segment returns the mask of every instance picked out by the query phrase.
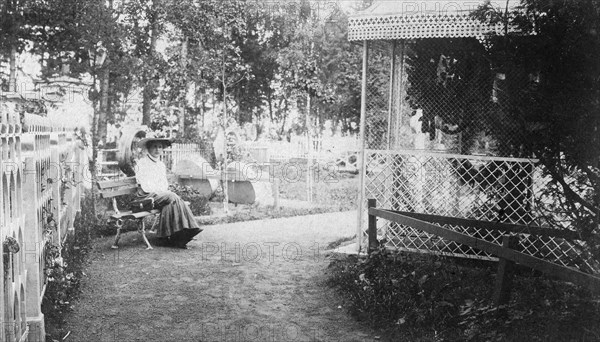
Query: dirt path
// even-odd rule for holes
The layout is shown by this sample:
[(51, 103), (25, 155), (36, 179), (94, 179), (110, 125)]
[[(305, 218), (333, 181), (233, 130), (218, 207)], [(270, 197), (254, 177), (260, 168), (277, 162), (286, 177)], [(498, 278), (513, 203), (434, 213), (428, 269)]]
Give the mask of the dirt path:
[(207, 226), (188, 251), (157, 247), (149, 252), (143, 249), (137, 233), (126, 234), (118, 251), (111, 251), (109, 239), (99, 241), (94, 251), (81, 297), (70, 319), (68, 327), (72, 332), (65, 341), (265, 341), (375, 341), (375, 337), (348, 316), (335, 293), (323, 283), (328, 260), (324, 252), (331, 241), (354, 235), (356, 212), (348, 212), (211, 226)]

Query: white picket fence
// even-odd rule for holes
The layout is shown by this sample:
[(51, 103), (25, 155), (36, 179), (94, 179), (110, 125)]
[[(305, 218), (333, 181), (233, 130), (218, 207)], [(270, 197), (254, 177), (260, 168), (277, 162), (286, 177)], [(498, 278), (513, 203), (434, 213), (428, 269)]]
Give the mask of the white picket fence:
[(343, 137), (320, 137), (311, 139), (309, 149), (309, 142), (306, 136), (292, 137), (291, 142), (283, 141), (274, 141), (268, 140), (242, 143), (241, 148), (248, 152), (255, 162), (264, 163), (272, 161), (281, 162), (285, 162), (294, 159), (308, 159), (309, 157), (319, 163), (335, 163), (341, 169), (352, 171), (357, 170), (357, 155), (360, 147), (359, 140), (353, 136)]

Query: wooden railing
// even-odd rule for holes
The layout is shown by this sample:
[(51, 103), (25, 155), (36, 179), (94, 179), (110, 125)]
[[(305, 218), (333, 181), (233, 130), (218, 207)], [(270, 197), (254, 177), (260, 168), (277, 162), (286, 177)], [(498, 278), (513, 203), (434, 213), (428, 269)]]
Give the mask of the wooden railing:
[[(368, 251), (370, 252), (379, 246), (377, 238), (377, 218), (381, 218), (431, 234), (438, 236), (444, 239), (472, 247), (493, 254), (499, 258), (499, 264), (494, 295), (494, 300), (497, 305), (506, 304), (510, 297), (512, 270), (514, 263), (535, 269), (553, 277), (578, 284), (596, 293), (600, 293), (600, 278), (596, 275), (585, 273), (577, 269), (563, 266), (515, 250), (519, 242), (519, 234), (530, 234), (569, 239), (578, 239), (578, 235), (574, 232), (546, 228), (472, 220), (396, 211), (376, 208), (376, 203), (375, 199), (368, 199)], [(442, 227), (438, 224), (462, 225), (472, 227), (479, 227), (504, 233), (502, 246), (494, 243)]]

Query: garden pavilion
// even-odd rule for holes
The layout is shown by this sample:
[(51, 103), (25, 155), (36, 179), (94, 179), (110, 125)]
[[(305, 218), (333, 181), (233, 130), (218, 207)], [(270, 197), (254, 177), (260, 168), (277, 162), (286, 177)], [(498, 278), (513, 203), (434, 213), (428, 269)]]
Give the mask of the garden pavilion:
[[(376, 199), (378, 207), (395, 210), (450, 217), (459, 217), (480, 220), (494, 220), (498, 199), (479, 189), (464, 187), (470, 180), (459, 173), (463, 165), (471, 165), (470, 176), (494, 184), (498, 183), (501, 176), (496, 172), (486, 172), (485, 165), (510, 166), (518, 175), (510, 185), (510, 189), (520, 190), (529, 183), (533, 173), (533, 160), (514, 158), (500, 151), (493, 152), (493, 142), (472, 131), (468, 148), (451, 123), (444, 123), (447, 109), (458, 110), (466, 105), (459, 92), (449, 102), (449, 106), (423, 108), (408, 99), (415, 82), (444, 82), (452, 77), (462, 78), (465, 84), (464, 76), (451, 70), (456, 61), (451, 53), (446, 54), (437, 47), (440, 43), (450, 47), (459, 43), (484, 50), (489, 35), (502, 35), (512, 28), (502, 23), (491, 25), (482, 22), (470, 15), (485, 1), (405, 1), (375, 1), (371, 6), (350, 16), (348, 24), (348, 40), (362, 45), (363, 50), (360, 136), (360, 188), (357, 232), (358, 252), (364, 251), (366, 242), (367, 199)], [(432, 250), (440, 253), (484, 258), (488, 256), (415, 230), (379, 219), (377, 236), (392, 247), (410, 250)], [(486, 78), (472, 79), (471, 87), (489, 91), (489, 99), (493, 98), (496, 82), (503, 77), (491, 69), (488, 63)], [(490, 5), (499, 11), (510, 13), (519, 1), (492, 1)], [(515, 212), (510, 221), (518, 223), (527, 213)], [(432, 52), (416, 49), (431, 41)], [(514, 204), (524, 200), (516, 197), (509, 200)]]

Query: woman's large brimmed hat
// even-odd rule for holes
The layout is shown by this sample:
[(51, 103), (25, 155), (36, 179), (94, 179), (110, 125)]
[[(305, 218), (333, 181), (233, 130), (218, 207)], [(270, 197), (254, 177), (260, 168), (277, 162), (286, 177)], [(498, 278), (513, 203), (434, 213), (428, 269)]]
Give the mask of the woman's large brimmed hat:
[(167, 147), (172, 145), (172, 139), (170, 138), (155, 137), (151, 136), (146, 136), (146, 137), (138, 141), (138, 146), (142, 148), (147, 148), (147, 144), (151, 142), (160, 142)]

